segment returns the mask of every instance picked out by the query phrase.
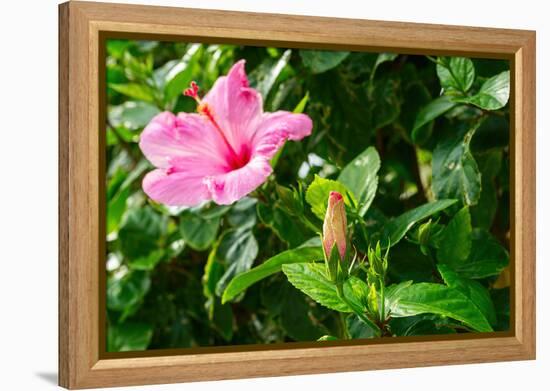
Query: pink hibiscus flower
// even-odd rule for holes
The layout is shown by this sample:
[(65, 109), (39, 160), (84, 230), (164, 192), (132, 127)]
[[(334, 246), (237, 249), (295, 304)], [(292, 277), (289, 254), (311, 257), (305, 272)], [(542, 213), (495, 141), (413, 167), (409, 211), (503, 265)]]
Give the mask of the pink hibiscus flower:
[(197, 113), (178, 113), (163, 112), (154, 117), (142, 132), (139, 145), (146, 158), (157, 168), (145, 176), (142, 186), (146, 194), (155, 201), (171, 206), (196, 206), (202, 202), (211, 200), (218, 204), (230, 204), (242, 198), (260, 186), (272, 172), (270, 160), (288, 139), (299, 140), (311, 134), (312, 120), (306, 115), (280, 111), (264, 114), (261, 94), (249, 86), (244, 66), (244, 60), (239, 60), (231, 69), (228, 74), (217, 79), (212, 89), (201, 100), (198, 95), (198, 87), (194, 81), (184, 94), (197, 100)]

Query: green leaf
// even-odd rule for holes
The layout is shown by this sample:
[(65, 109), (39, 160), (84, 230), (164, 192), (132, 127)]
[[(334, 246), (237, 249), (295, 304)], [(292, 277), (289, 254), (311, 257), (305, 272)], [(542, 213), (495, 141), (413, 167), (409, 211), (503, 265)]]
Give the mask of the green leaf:
[(381, 237), (381, 245), (386, 246), (388, 245), (388, 240), (391, 246), (397, 244), (412, 227), (417, 223), (436, 213), (440, 212), (456, 202), (457, 200), (449, 199), (448, 199), (431, 202), (410, 210), (399, 216), (392, 219), (387, 223), (384, 226)]
[(352, 161), (344, 167), (337, 180), (342, 183), (353, 193), (359, 204), (359, 215), (364, 216), (371, 204), (375, 196), (378, 183), (378, 178), (377, 174), (380, 167), (380, 159), (378, 153), (374, 147), (369, 147), (360, 154)]
[(227, 214), (226, 218), (230, 225), (235, 228), (242, 231), (251, 229), (256, 224), (257, 218), (257, 207), (256, 209), (257, 199), (246, 197), (241, 199), (233, 205)]
[(235, 276), (228, 285), (223, 294), (222, 299), (224, 303), (231, 300), (238, 295), (243, 292), (249, 287), (259, 281), (282, 270), (282, 265), (286, 264), (310, 262), (323, 259), (323, 251), (321, 247), (315, 246), (308, 246), (285, 251), (270, 258), (258, 266), (244, 273)]
[(118, 59), (122, 58), (123, 55), (128, 48), (128, 47), (132, 45), (132, 41), (126, 40), (107, 39), (106, 42), (106, 47), (108, 55)]
[(272, 59), (267, 59), (249, 75), (251, 86), (258, 90), (264, 99), (265, 102), (272, 88), (284, 69), (287, 65), (290, 59), (293, 50), (286, 49), (279, 59), (275, 61)]
[(427, 140), (422, 130), (436, 118), (444, 114), (457, 105), (457, 103), (451, 100), (450, 96), (444, 95), (435, 99), (423, 108), (418, 113), (411, 133), (411, 137), (414, 143), (421, 144)]
[(219, 241), (210, 252), (204, 269), (204, 273), (202, 277), (203, 291), (204, 296), (208, 299), (214, 298), (215, 294), (215, 289), (216, 285), (222, 276), (224, 272), (224, 265), (218, 260), (217, 255)]
[(472, 302), (468, 297), (456, 289), (441, 284), (425, 283), (419, 283), (410, 285), (401, 289), (392, 298), (392, 305), (390, 309), (391, 316), (396, 317), (411, 316), (426, 313), (432, 313), (452, 318), (457, 320), (477, 331), (484, 332), (492, 331), (492, 328), (483, 314)]
[[(318, 303), (330, 309), (342, 312), (352, 312), (348, 305), (341, 300), (337, 293), (336, 287), (334, 283), (328, 280), (325, 274), (326, 270), (325, 265), (320, 263), (295, 263), (293, 264), (284, 264), (282, 267), (283, 271), (291, 284)], [(347, 299), (358, 308), (364, 308), (363, 304), (356, 294), (359, 291), (368, 291), (366, 283), (355, 277), (350, 277), (344, 285), (344, 293)]]
[(140, 322), (125, 322), (120, 324), (109, 325), (107, 335), (107, 351), (110, 352), (137, 351), (142, 351), (147, 349), (152, 339), (153, 333), (153, 328), (151, 324)]
[(395, 318), (390, 319), (390, 328), (393, 336), (406, 336), (425, 335), (429, 336), (445, 334), (452, 334), (456, 333), (454, 329), (450, 327), (450, 325), (441, 324), (445, 319), (438, 315), (428, 314), (423, 314), (409, 317)]
[(306, 105), (307, 105), (309, 98), (309, 93), (308, 91), (296, 106), (293, 111), (293, 113), (298, 114), (303, 113), (304, 110)]
[[(402, 82), (400, 90), (402, 102), (399, 119), (399, 124), (405, 132), (404, 136), (409, 135), (412, 141), (419, 145), (425, 144), (429, 139), (433, 131), (433, 122), (429, 121), (414, 133), (413, 130), (419, 113), (433, 100), (430, 92), (416, 73), (412, 74), (417, 78), (410, 81)], [(415, 140), (411, 137), (417, 132)]]
[(271, 316), (276, 316), (280, 314), (286, 299), (288, 289), (294, 289), (284, 276), (285, 275), (279, 275), (266, 281), (260, 285), (260, 295), (261, 305), (268, 311)]
[(227, 269), (216, 285), (216, 295), (221, 296), (230, 281), (237, 275), (249, 271), (258, 253), (258, 244), (252, 232), (247, 230), (232, 230), (225, 232), (221, 238), (217, 254), (226, 264)]
[(488, 232), (480, 229), (474, 229), (472, 233), (472, 249), (468, 259), (454, 269), (465, 277), (479, 279), (499, 275), (504, 268), (509, 264), (509, 255), (505, 248)]
[(111, 234), (117, 232), (122, 221), (123, 216), (127, 209), (127, 201), (130, 195), (130, 187), (135, 180), (140, 177), (144, 170), (148, 168), (148, 163), (142, 161), (129, 173), (119, 167), (109, 180), (107, 190), (107, 214), (106, 218), (107, 228), (107, 234)]
[(302, 59), (303, 64), (307, 67), (311, 69), (312, 73), (316, 74), (325, 72), (335, 67), (341, 63), (350, 53), (346, 51), (329, 51), (307, 50), (300, 50), (299, 53)]
[(208, 205), (200, 208), (199, 213), (202, 218), (207, 219), (211, 219), (220, 218), (226, 214), (232, 207), (229, 205), (218, 205), (212, 202)]
[(377, 330), (373, 329), (366, 324), (355, 314), (351, 314), (346, 317), (346, 326), (349, 336), (353, 339), (362, 339), (373, 338), (377, 336)]
[(282, 209), (287, 213), (292, 216), (298, 216), (302, 215), (304, 211), (303, 204), (303, 199), (301, 191), (297, 190), (294, 188), (289, 188), (276, 184), (276, 193), (279, 199), (279, 204)]
[(116, 192), (112, 199), (108, 200), (107, 205), (107, 234), (117, 231), (121, 219), (123, 215), (126, 210), (126, 202), (130, 194), (130, 189), (131, 188), (127, 187)]
[(373, 66), (370, 77), (371, 80), (374, 79), (374, 76), (378, 68), (382, 63), (392, 61), (396, 59), (398, 55), (399, 54), (391, 53), (379, 53)]
[(321, 328), (318, 321), (314, 323), (311, 311), (311, 305), (307, 302), (305, 297), (295, 288), (290, 287), (286, 291), (283, 300), (280, 316), (281, 324), (287, 335), (297, 341), (312, 341), (316, 340), (326, 333), (326, 329)]
[(152, 118), (160, 112), (156, 106), (142, 101), (127, 101), (120, 105), (111, 107), (108, 109), (108, 116), (110, 124), (116, 127), (122, 126), (128, 129), (133, 130), (141, 129), (147, 125)]
[(330, 191), (336, 191), (343, 195), (345, 204), (349, 206), (358, 204), (353, 195), (345, 185), (338, 181), (322, 178), (316, 175), (313, 181), (307, 189), (305, 198), (311, 207), (313, 212), (319, 219), (324, 220)]
[(230, 304), (221, 304), (217, 298), (213, 298), (209, 316), (213, 326), (227, 342), (231, 341), (233, 334), (233, 313), (232, 308)]
[(489, 230), (492, 226), (498, 207), (498, 196), (496, 187), (492, 179), (487, 177), (482, 174), (482, 190), (477, 204), (471, 207), (471, 211), (472, 225)]
[(209, 218), (209, 219), (203, 217), (198, 214), (190, 212), (184, 212), (180, 217), (180, 223), (179, 227), (181, 235), (186, 244), (187, 244), (192, 248), (198, 251), (202, 251), (208, 248), (214, 241), (217, 235), (220, 223), (220, 217)]
[(457, 134), (438, 143), (433, 153), (432, 160), (432, 189), (437, 199), (451, 198), (460, 199), (464, 205), (475, 205), (478, 201), (481, 189), (481, 176), (477, 164), (470, 151), (469, 143), (479, 124), (464, 132), (458, 132)]
[(149, 87), (143, 84), (134, 83), (118, 84), (111, 83), (109, 86), (111, 88), (115, 91), (128, 97), (146, 102), (153, 103), (155, 102), (154, 95), (154, 91)]
[(157, 264), (161, 261), (164, 255), (164, 249), (159, 249), (153, 251), (146, 255), (137, 258), (133, 258), (128, 260), (128, 264), (132, 270), (150, 270), (154, 269)]
[(488, 230), (492, 227), (498, 205), (498, 197), (495, 179), (501, 169), (503, 153), (502, 150), (492, 150), (476, 156), (482, 177), (482, 188), (478, 204), (471, 208), (472, 225)]
[(415, 282), (433, 282), (433, 261), (427, 256), (422, 253), (422, 248), (418, 244), (405, 240), (401, 240), (397, 245), (392, 247), (391, 252), (391, 257), (388, 270), (388, 275), (392, 281), (401, 281), (412, 280)]
[(120, 249), (125, 256), (130, 259), (137, 259), (147, 255), (154, 251), (159, 249), (159, 242), (162, 234), (165, 230), (166, 224), (166, 219), (162, 216), (157, 214), (149, 205), (138, 209), (130, 209), (126, 215), (118, 234), (118, 238), (120, 243)]
[(443, 230), (437, 253), (437, 257), (439, 262), (451, 265), (453, 267), (460, 264), (466, 260), (470, 254), (471, 244), (471, 234), (472, 230), (469, 210), (467, 206), (465, 206), (454, 216), (444, 230)]
[(489, 322), (492, 325), (496, 324), (496, 316), (495, 309), (488, 291), (479, 282), (461, 277), (448, 266), (440, 263), (437, 267), (446, 285), (459, 291), (471, 300), (474, 305), (481, 311)]
[(510, 88), (509, 71), (505, 71), (485, 81), (476, 95), (458, 100), (463, 103), (469, 103), (485, 110), (497, 110), (503, 107), (508, 103)]
[(385, 75), (384, 77), (375, 79), (368, 87), (367, 94), (369, 100), (367, 115), (370, 120), (369, 126), (371, 130), (380, 129), (394, 122), (399, 116), (402, 102), (400, 96), (401, 81), (394, 75)]
[(304, 242), (306, 238), (301, 229), (301, 225), (281, 208), (278, 203), (267, 205), (263, 203), (258, 203), (257, 208), (258, 216), (262, 222), (274, 231), (278, 237), (292, 248), (297, 246)]
[(165, 102), (171, 102), (182, 93), (184, 89), (188, 87), (193, 77), (195, 65), (200, 55), (201, 51), (199, 50), (201, 46), (200, 44), (192, 44), (182, 58), (172, 66), (165, 76), (164, 99)]
[(316, 340), (319, 341), (337, 341), (340, 339), (334, 336), (329, 335), (325, 335)]
[(473, 63), (469, 58), (457, 57), (439, 57), (436, 69), (442, 88), (449, 92), (459, 92), (465, 94), (471, 87), (475, 78), (475, 69)]
[(107, 283), (107, 291), (106, 296), (107, 306), (110, 310), (119, 311), (129, 315), (135, 310), (149, 290), (151, 285), (151, 280), (148, 272), (138, 271), (133, 271), (122, 275), (116, 274), (108, 278)]
[(397, 307), (399, 303), (400, 296), (404, 290), (410, 287), (413, 283), (413, 281), (405, 281), (398, 284), (393, 284), (385, 288), (385, 312), (386, 312), (385, 316), (387, 317), (394, 312), (397, 311)]

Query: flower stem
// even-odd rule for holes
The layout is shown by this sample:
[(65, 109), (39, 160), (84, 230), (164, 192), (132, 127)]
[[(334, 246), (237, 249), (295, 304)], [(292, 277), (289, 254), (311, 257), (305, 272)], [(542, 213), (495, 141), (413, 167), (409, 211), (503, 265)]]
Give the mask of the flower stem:
[(380, 320), (381, 322), (385, 322), (385, 284), (383, 276), (380, 280)]
[(339, 316), (338, 317), (340, 324), (341, 330), (342, 328), (342, 332), (341, 334), (343, 339), (352, 339), (347, 329), (345, 318), (343, 313), (339, 312), (338, 314)]

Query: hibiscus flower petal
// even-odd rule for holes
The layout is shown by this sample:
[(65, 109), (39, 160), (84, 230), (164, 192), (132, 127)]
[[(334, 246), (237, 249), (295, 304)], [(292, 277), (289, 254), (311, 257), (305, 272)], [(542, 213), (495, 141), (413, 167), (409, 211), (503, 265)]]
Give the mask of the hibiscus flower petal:
[(262, 137), (274, 132), (282, 132), (289, 140), (300, 140), (305, 137), (310, 135), (312, 130), (312, 121), (310, 117), (304, 114), (298, 114), (285, 111), (278, 111), (271, 113), (264, 113), (256, 131), (254, 139), (256, 142), (260, 141)]
[(245, 61), (241, 60), (233, 65), (227, 76), (220, 77), (209, 92), (203, 97), (203, 102), (209, 105), (211, 111), (216, 121), (232, 146), (238, 152), (241, 150), (242, 146), (248, 144), (255, 131), (257, 125), (261, 119), (263, 103), (261, 95), (257, 90), (250, 88), (245, 69)]
[(279, 131), (275, 129), (271, 129), (263, 133), (262, 136), (257, 138), (257, 141), (253, 144), (253, 148), (252, 156), (261, 156), (267, 159), (271, 159), (283, 145), (287, 139), (287, 133)]
[(252, 139), (252, 144), (253, 156), (259, 155), (269, 159), (273, 157), (282, 146), (287, 139), (294, 140), (299, 140), (311, 134), (312, 128), (312, 121), (307, 115), (290, 113), (285, 111), (280, 111), (273, 113), (267, 113), (263, 114), (262, 119)]
[(228, 149), (218, 132), (208, 120), (199, 114), (180, 113), (177, 116), (169, 112), (163, 112), (154, 117), (141, 134), (139, 145), (146, 158), (154, 165), (159, 168), (166, 168), (173, 167), (175, 161), (182, 158), (193, 157), (200, 159), (209, 166), (223, 167), (227, 162)]
[(231, 171), (227, 173), (215, 176), (206, 177), (205, 182), (210, 193), (211, 198), (215, 203), (223, 205), (229, 205), (245, 196), (254, 190), (262, 184), (272, 172), (272, 168), (268, 160), (262, 157), (254, 157), (246, 165), (239, 169)]
[(144, 191), (149, 197), (157, 202), (172, 206), (195, 206), (204, 201), (209, 199), (209, 192), (203, 180), (203, 176), (187, 172), (178, 172), (170, 173), (169, 171), (161, 169), (157, 169), (148, 173), (143, 180), (142, 187)]

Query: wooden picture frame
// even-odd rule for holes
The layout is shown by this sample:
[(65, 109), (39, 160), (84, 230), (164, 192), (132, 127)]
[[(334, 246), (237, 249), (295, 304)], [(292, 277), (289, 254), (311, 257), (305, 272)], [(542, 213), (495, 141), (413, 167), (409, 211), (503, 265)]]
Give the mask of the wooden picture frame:
[[(81, 388), (304, 374), (531, 359), (535, 357), (535, 32), (529, 31), (266, 14), (81, 2), (71, 2), (59, 5), (59, 385), (72, 389)], [(196, 352), (151, 351), (139, 355), (109, 355), (105, 353), (104, 310), (101, 292), (104, 287), (104, 239), (101, 228), (105, 218), (102, 214), (104, 162), (101, 137), (103, 91), (99, 88), (104, 56), (103, 39), (119, 35), (199, 42), (225, 42), (294, 47), (384, 51), (417, 54), (436, 54), (508, 59), (511, 66), (511, 186), (514, 190), (511, 199), (511, 301), (512, 323), (510, 332), (478, 334), (464, 338), (438, 337), (399, 337), (391, 340), (328, 344), (322, 347), (305, 342), (285, 346), (254, 348), (243, 347)]]

